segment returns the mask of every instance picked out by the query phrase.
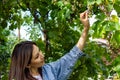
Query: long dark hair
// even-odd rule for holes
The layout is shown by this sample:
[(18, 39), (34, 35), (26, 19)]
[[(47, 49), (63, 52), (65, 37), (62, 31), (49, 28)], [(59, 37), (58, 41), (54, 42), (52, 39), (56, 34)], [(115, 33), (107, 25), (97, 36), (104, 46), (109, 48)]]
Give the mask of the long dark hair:
[[(11, 58), (10, 70), (9, 75), (9, 80), (14, 80), (12, 79), (19, 80), (37, 80), (31, 76), (28, 68), (25, 67), (29, 65), (27, 64), (30, 64), (32, 56), (33, 49), (33, 45), (36, 45), (36, 43), (31, 41), (23, 41), (21, 42), (14, 47)], [(41, 71), (41, 69), (38, 70)]]

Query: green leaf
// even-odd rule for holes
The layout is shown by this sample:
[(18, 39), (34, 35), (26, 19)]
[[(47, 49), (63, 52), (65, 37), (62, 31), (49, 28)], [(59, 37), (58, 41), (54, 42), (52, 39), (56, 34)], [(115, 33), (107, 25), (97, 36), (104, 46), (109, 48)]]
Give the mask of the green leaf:
[(118, 23), (111, 21), (105, 21), (103, 25), (104, 26), (106, 31), (107, 31), (120, 30), (119, 25)]
[(92, 5), (95, 4), (95, 0), (88, 0), (87, 3), (88, 5)]
[(120, 5), (120, 1), (118, 0), (118, 2), (117, 0), (113, 6), (114, 8), (117, 12), (118, 13), (120, 13), (120, 8), (119, 10), (120, 6), (119, 3)]
[(119, 64), (113, 68), (115, 71), (120, 73), (120, 64)]
[(96, 0), (96, 2), (98, 5), (102, 3), (102, 0)]
[(95, 19), (100, 20), (102, 21), (100, 22), (104, 21), (105, 17), (106, 19), (106, 15), (104, 13), (100, 13), (96, 15)]
[(115, 40), (117, 41), (115, 42), (119, 44), (120, 42), (120, 31), (115, 31), (115, 34), (113, 35)]
[(119, 22), (119, 18), (115, 15), (111, 15), (112, 19), (110, 20), (114, 22)]

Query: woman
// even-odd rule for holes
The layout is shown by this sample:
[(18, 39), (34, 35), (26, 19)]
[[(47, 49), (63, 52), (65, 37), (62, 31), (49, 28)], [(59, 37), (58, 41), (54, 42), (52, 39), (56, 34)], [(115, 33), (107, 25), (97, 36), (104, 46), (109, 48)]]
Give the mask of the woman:
[(35, 43), (30, 41), (25, 41), (18, 44), (15, 47), (12, 54), (10, 70), (9, 76), (9, 80), (67, 80), (67, 79), (70, 75), (72, 71), (76, 61), (83, 55), (83, 52), (81, 51), (83, 48), (85, 44), (87, 36), (89, 29), (89, 25), (88, 16), (87, 12), (84, 12), (80, 14), (80, 19), (82, 23), (84, 26), (83, 32), (80, 38), (75, 46), (71, 49), (69, 53), (68, 53), (58, 60), (54, 62), (46, 64), (45, 64), (44, 60), (44, 56)]

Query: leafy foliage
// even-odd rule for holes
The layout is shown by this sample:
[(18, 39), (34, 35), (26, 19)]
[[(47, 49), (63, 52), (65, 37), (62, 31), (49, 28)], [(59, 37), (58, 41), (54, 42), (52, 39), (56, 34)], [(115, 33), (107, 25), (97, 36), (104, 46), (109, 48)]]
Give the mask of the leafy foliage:
[[(76, 63), (74, 71), (69, 79), (70, 80), (79, 80), (91, 78), (97, 80), (99, 76), (97, 75), (101, 75), (100, 79), (103, 80), (113, 73), (113, 74), (116, 73), (120, 75), (119, 67), (120, 63), (119, 64), (120, 58), (119, 59), (120, 43), (120, 24), (119, 20), (120, 14), (120, 8), (119, 10), (120, 5), (120, 1), (118, 0), (68, 0), (1, 0), (0, 3), (0, 57), (0, 71), (0, 75), (6, 75), (2, 73), (4, 73), (8, 72), (8, 66), (9, 61), (10, 53), (13, 49), (11, 48), (14, 43), (18, 42), (17, 40), (13, 38), (13, 43), (7, 36), (11, 33), (9, 32), (17, 28), (20, 29), (22, 25), (23, 26), (30, 26), (28, 30), (29, 35), (31, 40), (36, 41), (36, 42), (45, 55), (46, 57), (46, 62), (50, 62), (56, 60), (62, 56), (72, 48), (76, 43), (79, 38), (79, 36), (82, 32), (83, 26), (80, 22), (79, 17), (79, 13), (84, 11), (88, 9), (89, 13), (89, 17), (95, 16), (96, 22), (92, 25), (91, 26), (89, 36), (87, 43), (84, 49), (84, 52), (88, 55), (85, 57), (83, 57)], [(108, 43), (106, 44), (94, 42), (89, 39), (90, 38), (100, 38), (108, 41)], [(111, 15), (112, 9), (116, 10), (117, 14), (118, 15)], [(10, 44), (11, 46), (10, 48), (6, 45)], [(25, 12), (25, 13), (23, 17), (23, 12)], [(43, 42), (42, 38), (43, 36), (44, 40)], [(6, 61), (1, 61), (4, 59)], [(2, 79), (4, 79), (3, 76)]]

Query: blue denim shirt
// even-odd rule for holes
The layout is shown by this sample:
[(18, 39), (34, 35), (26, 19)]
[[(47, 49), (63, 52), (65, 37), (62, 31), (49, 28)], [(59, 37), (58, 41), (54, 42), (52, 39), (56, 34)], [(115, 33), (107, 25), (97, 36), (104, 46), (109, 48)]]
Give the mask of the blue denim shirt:
[(58, 60), (54, 62), (46, 64), (42, 67), (43, 80), (67, 80), (71, 73), (76, 62), (84, 53), (81, 51), (80, 50), (77, 46), (74, 46), (70, 51), (70, 52), (65, 55)]

